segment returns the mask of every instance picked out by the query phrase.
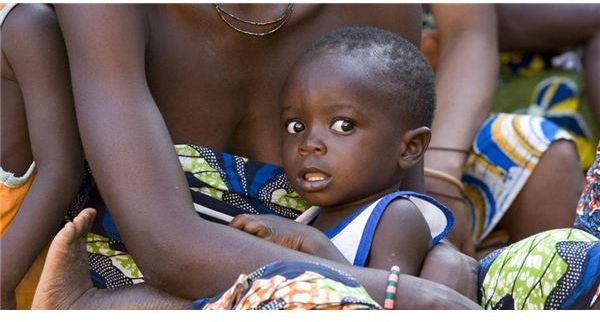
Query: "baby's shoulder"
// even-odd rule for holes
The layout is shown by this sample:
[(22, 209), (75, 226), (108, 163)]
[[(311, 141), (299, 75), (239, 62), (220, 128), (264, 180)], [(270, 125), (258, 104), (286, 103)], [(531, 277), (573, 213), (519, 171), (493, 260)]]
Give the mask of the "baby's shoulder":
[(422, 218), (422, 214), (421, 211), (408, 197), (400, 196), (389, 202), (389, 204), (385, 207), (384, 214), (386, 216), (391, 215), (399, 217), (403, 217), (416, 216)]

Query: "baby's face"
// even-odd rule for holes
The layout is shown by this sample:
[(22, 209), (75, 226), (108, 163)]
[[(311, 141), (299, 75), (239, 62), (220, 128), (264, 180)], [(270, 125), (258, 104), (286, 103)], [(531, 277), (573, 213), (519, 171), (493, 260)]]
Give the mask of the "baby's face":
[(313, 205), (326, 206), (352, 205), (367, 202), (397, 188), (400, 169), (398, 165), (400, 140), (406, 128), (404, 124), (397, 124), (398, 117), (391, 117), (393, 106), (390, 98), (378, 88), (375, 73), (370, 72), (373, 61), (337, 55), (313, 55), (296, 66), (287, 81), (282, 98), (283, 161), (287, 176), (298, 193)]

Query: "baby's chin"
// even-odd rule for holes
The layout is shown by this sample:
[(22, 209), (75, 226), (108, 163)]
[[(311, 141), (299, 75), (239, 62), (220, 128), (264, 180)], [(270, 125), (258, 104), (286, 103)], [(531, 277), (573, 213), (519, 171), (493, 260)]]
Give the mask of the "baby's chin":
[(300, 190), (296, 187), (294, 187), (295, 191), (299, 194), (301, 198), (313, 206), (326, 207), (330, 207), (338, 205), (340, 203), (336, 200), (331, 200), (330, 196), (326, 196), (330, 193), (316, 192), (309, 192)]
[(322, 197), (316, 196), (316, 193), (312, 192), (309, 193), (303, 192), (296, 190), (302, 199), (309, 203), (312, 206), (326, 207), (328, 203), (324, 203), (324, 201)]
[(335, 209), (340, 208), (346, 208), (354, 206), (358, 203), (351, 200), (340, 198), (332, 198), (331, 192), (327, 192), (297, 192), (301, 197), (312, 206), (317, 206), (323, 208)]

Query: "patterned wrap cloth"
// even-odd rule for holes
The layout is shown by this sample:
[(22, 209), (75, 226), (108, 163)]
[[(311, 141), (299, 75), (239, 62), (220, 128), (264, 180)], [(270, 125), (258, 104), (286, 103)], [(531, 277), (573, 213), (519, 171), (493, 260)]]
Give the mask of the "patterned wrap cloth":
[[(260, 162), (194, 145), (176, 145), (175, 149), (186, 176), (195, 206), (200, 205), (232, 216), (243, 213), (258, 214), (273, 214), (293, 219), (309, 208), (309, 204), (300, 198), (286, 179), (282, 168), (277, 166)], [(144, 282), (143, 275), (123, 243), (119, 232), (111, 214), (104, 208), (97, 215), (92, 231), (87, 237), (87, 248), (90, 260), (90, 270), (95, 287), (112, 288)], [(94, 189), (95, 184), (90, 175), (86, 177), (85, 194), (90, 195)], [(205, 219), (223, 223), (219, 218), (198, 214)]]
[[(187, 179), (194, 203), (224, 213), (233, 215), (241, 213), (264, 214), (274, 214), (294, 219), (310, 206), (293, 191), (286, 179), (282, 168), (193, 145), (176, 145), (175, 149)], [(347, 274), (321, 264), (298, 262), (273, 262), (248, 275), (242, 274), (230, 289), (210, 299), (199, 299), (190, 308), (199, 309), (381, 309), (358, 282)], [(92, 231), (87, 238), (87, 242), (92, 280), (97, 287), (110, 288), (143, 282), (143, 276), (125, 247), (110, 213), (104, 211), (98, 214)], [(198, 214), (207, 220), (222, 222), (219, 218)]]
[(574, 225), (579, 228), (599, 238), (600, 238), (600, 142), (596, 149), (596, 159), (592, 166), (589, 169), (586, 176), (586, 183), (577, 206), (577, 216)]
[(471, 210), (472, 236), (479, 252), (484, 252), (489, 248), (495, 248), (506, 245), (510, 238), (504, 231), (495, 230), (497, 225), (509, 208), (529, 178), (543, 154), (553, 142), (560, 140), (572, 140), (571, 135), (553, 123), (542, 117), (512, 114), (498, 113), (490, 116), (483, 125), (478, 132), (472, 149), (465, 164), (462, 180), (465, 187), (464, 196)]
[(194, 302), (190, 308), (194, 309), (217, 310), (225, 309), (232, 310), (244, 310), (248, 309), (263, 310), (290, 310), (294, 309), (313, 310), (381, 309), (380, 305), (371, 298), (363, 287), (350, 275), (325, 265), (317, 263), (303, 262), (273, 262), (248, 275), (242, 274), (230, 289), (210, 299), (201, 299)]
[(480, 304), (486, 309), (588, 309), (597, 301), (600, 294), (600, 240), (594, 236), (575, 228), (564, 228), (542, 232), (513, 244), (505, 248), (494, 251), (480, 262), (479, 285), (479, 294)]

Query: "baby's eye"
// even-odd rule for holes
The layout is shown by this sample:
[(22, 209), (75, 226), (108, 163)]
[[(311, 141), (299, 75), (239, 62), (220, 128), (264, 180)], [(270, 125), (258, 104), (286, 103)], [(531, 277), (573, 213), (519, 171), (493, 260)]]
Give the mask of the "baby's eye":
[(354, 125), (350, 120), (344, 119), (340, 119), (335, 121), (334, 121), (330, 127), (331, 129), (335, 131), (343, 134), (347, 134), (354, 130)]
[(301, 122), (296, 120), (292, 120), (287, 122), (286, 127), (287, 132), (291, 134), (296, 134), (302, 132), (305, 128), (304, 124)]

